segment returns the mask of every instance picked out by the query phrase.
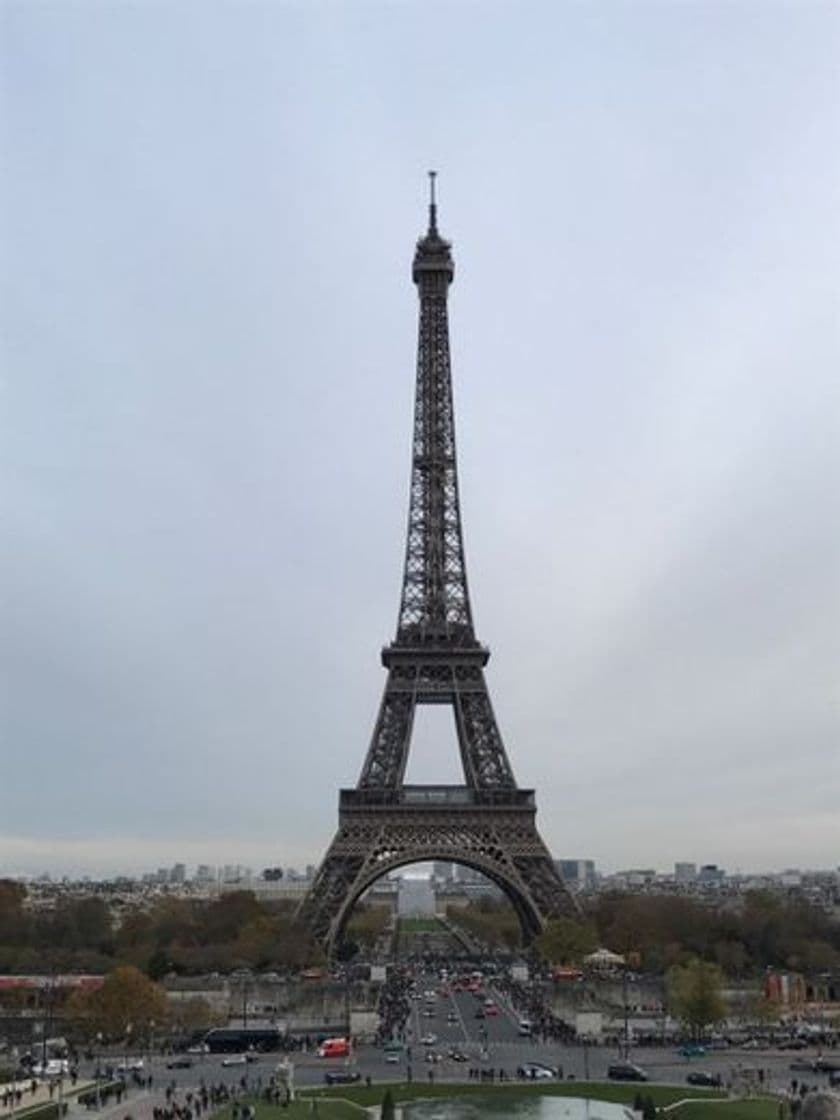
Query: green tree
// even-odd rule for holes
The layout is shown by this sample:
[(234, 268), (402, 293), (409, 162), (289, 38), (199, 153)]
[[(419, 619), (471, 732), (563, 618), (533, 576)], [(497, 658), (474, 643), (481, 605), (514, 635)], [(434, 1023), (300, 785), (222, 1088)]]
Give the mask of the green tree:
[(583, 957), (594, 950), (597, 945), (597, 932), (592, 924), (566, 919), (557, 919), (548, 923), (545, 929), (535, 941), (535, 947), (545, 961), (555, 965), (571, 965), (580, 963)]
[(677, 965), (670, 969), (667, 978), (669, 1000), (673, 1011), (686, 1025), (694, 1038), (701, 1038), (706, 1028), (724, 1018), (726, 1009), (722, 994), (722, 973), (717, 965), (695, 958), (683, 965)]

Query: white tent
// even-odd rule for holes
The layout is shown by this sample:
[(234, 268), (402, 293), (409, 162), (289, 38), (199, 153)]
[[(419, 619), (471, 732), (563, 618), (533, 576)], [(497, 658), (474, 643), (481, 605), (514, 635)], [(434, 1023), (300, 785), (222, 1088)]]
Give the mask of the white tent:
[(605, 948), (601, 947), (583, 958), (583, 963), (589, 967), (606, 969), (624, 966), (626, 962), (624, 957)]

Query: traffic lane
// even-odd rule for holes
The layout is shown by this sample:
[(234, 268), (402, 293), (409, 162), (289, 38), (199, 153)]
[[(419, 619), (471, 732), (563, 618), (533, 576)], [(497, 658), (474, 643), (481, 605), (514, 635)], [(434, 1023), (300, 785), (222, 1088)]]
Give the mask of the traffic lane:
[[(439, 1031), (437, 1045), (425, 1047), (416, 1039), (410, 1041), (411, 1060), (404, 1054), (397, 1064), (387, 1062), (382, 1048), (360, 1045), (349, 1063), (343, 1059), (319, 1059), (315, 1053), (289, 1052), (298, 1085), (323, 1084), (326, 1071), (350, 1068), (375, 1081), (405, 1081), (409, 1064), (415, 1080), (426, 1078), (429, 1065), (424, 1061), (427, 1049), (442, 1054), (443, 1060), (433, 1065), (435, 1080), (466, 1080), (470, 1066), (494, 1067), (514, 1076), (516, 1068), (532, 1060), (561, 1068), (566, 1078), (605, 1080), (608, 1066), (619, 1059), (615, 1047), (546, 1045), (516, 1036), (512, 1027), (487, 1040), (485, 1061), (479, 1056), (486, 1050), (477, 1034), (465, 1042), (462, 1031), (447, 1024), (447, 1029)], [(790, 1070), (790, 1063), (804, 1058), (799, 1054), (728, 1050), (710, 1052), (704, 1057), (685, 1059), (670, 1048), (644, 1047), (631, 1050), (630, 1060), (645, 1069), (652, 1082), (685, 1085), (687, 1075), (699, 1069), (720, 1076), (724, 1085), (743, 1071), (764, 1069), (766, 1087), (778, 1089), (788, 1087), (793, 1079), (811, 1086), (827, 1085), (829, 1075)], [(223, 1066), (224, 1055), (197, 1056), (189, 1069), (167, 1069), (163, 1058), (146, 1065), (145, 1073), (152, 1076), (155, 1092), (173, 1084), (179, 1092), (222, 1083), (230, 1088), (245, 1086), (254, 1089), (268, 1085), (284, 1053), (261, 1054), (256, 1062), (245, 1065)], [(446, 1052), (453, 1047), (463, 1051), (469, 1060), (461, 1064), (446, 1057)], [(81, 1069), (82, 1078), (93, 1075), (93, 1067)], [(804, 1057), (814, 1061), (817, 1051)]]

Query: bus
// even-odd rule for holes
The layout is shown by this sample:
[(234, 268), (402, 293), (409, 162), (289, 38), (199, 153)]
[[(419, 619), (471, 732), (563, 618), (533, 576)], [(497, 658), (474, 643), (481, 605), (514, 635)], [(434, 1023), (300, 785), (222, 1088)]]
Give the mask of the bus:
[(249, 1027), (245, 1028), (212, 1028), (204, 1037), (204, 1043), (210, 1053), (242, 1053), (250, 1051), (268, 1052), (279, 1050), (281, 1042), (281, 1031), (275, 1027)]

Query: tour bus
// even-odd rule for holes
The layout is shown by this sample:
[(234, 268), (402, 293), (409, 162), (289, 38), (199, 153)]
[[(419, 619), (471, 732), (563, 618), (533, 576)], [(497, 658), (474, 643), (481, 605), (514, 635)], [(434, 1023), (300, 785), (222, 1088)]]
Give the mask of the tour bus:
[(328, 1038), (323, 1041), (318, 1050), (318, 1057), (322, 1058), (347, 1057), (350, 1055), (350, 1045), (347, 1038)]
[(247, 1028), (213, 1028), (204, 1037), (204, 1043), (209, 1053), (241, 1053), (249, 1051), (265, 1052), (279, 1050), (282, 1032), (276, 1027)]

